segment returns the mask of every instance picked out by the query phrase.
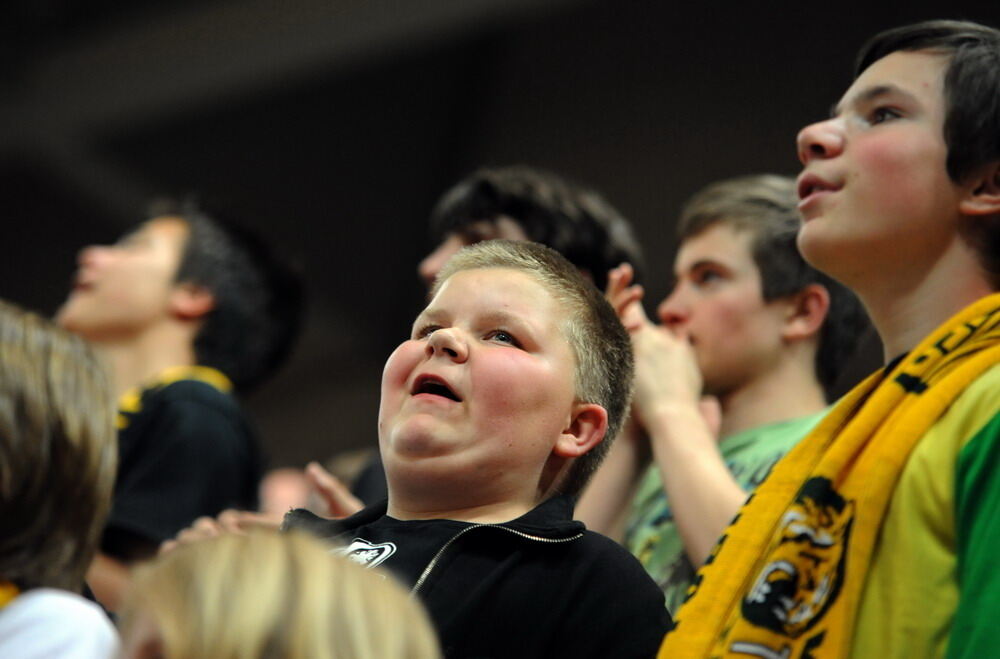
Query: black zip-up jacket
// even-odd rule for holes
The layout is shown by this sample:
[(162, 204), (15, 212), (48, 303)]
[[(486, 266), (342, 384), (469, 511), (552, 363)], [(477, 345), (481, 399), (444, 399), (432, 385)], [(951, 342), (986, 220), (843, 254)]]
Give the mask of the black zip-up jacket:
[[(671, 623), (661, 592), (634, 557), (612, 540), (586, 529), (582, 523), (572, 520), (573, 504), (567, 497), (551, 498), (519, 518), (503, 524), (471, 524), (453, 533), (409, 585), (420, 596), (436, 626), (446, 657), (622, 657), (653, 657)], [(343, 520), (324, 520), (302, 509), (289, 512), (284, 527), (306, 529), (322, 537), (349, 543), (359, 529), (384, 517), (387, 507), (384, 501)]]

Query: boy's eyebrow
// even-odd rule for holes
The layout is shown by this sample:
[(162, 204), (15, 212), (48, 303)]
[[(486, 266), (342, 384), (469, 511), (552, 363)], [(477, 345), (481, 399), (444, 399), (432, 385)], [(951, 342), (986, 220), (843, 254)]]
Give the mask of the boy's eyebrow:
[(502, 310), (492, 310), (482, 315), (482, 319), (489, 323), (508, 324), (515, 324), (526, 325), (525, 319), (518, 315), (512, 314)]
[(415, 319), (413, 324), (416, 325), (421, 322), (425, 322), (429, 320), (437, 320), (443, 317), (445, 314), (443, 310), (428, 307), (421, 311)]
[(724, 265), (718, 261), (714, 259), (708, 258), (704, 258), (696, 261), (689, 266), (689, 269), (692, 270), (709, 266), (714, 267)]
[[(881, 84), (865, 89), (858, 93), (848, 101), (847, 105), (856, 105), (869, 102), (881, 96), (893, 94), (902, 96), (908, 99), (913, 99), (914, 95), (899, 86), (892, 84)], [(838, 116), (843, 110), (842, 106), (837, 102), (831, 107), (830, 114), (831, 118)]]
[[(479, 315), (480, 322), (503, 324), (518, 324), (524, 326), (530, 325), (522, 316), (509, 313), (503, 310), (491, 310)], [(447, 312), (438, 308), (427, 308), (417, 316), (414, 324), (424, 321), (434, 321), (439, 320), (448, 316)]]
[(674, 273), (675, 278), (682, 276), (686, 272), (691, 272), (708, 267), (715, 268), (728, 268), (729, 266), (715, 259), (709, 258), (701, 258), (687, 265), (684, 270)]

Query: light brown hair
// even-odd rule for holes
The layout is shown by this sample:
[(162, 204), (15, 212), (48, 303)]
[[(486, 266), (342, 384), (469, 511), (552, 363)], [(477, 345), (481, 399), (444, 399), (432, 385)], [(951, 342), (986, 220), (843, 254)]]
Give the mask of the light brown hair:
[(768, 302), (798, 293), (811, 284), (823, 285), (830, 296), (830, 305), (819, 336), (815, 365), (816, 378), (827, 390), (834, 384), (855, 348), (857, 338), (868, 325), (866, 314), (856, 296), (844, 286), (808, 264), (800, 254), (795, 240), (802, 222), (797, 209), (798, 197), (794, 179), (771, 174), (760, 174), (740, 177), (713, 182), (693, 195), (682, 210), (678, 225), (678, 237), (681, 243), (720, 223), (749, 236), (751, 241), (751, 254), (761, 277), (762, 297)]
[(0, 301), (0, 579), (12, 582), (23, 590), (44, 586), (78, 591), (96, 549), (109, 507), (117, 462), (117, 441), (114, 426), (114, 400), (105, 372), (90, 349), (80, 339), (41, 317)]

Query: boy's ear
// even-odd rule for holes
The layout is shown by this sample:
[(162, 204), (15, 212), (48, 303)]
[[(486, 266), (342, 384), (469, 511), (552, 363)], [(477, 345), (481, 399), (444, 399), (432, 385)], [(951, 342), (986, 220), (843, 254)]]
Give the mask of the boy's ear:
[(608, 421), (607, 411), (603, 406), (593, 403), (576, 403), (568, 425), (560, 435), (553, 449), (555, 455), (566, 458), (574, 458), (579, 457), (587, 453), (603, 440), (607, 429)]
[(787, 313), (783, 330), (782, 337), (786, 340), (792, 341), (804, 339), (818, 335), (827, 316), (830, 305), (830, 294), (826, 287), (816, 283), (808, 285), (799, 292), (789, 296)]
[(971, 180), (967, 192), (960, 202), (959, 207), (962, 214), (979, 216), (1000, 214), (1000, 161), (991, 163), (983, 169), (980, 174)]
[(171, 311), (178, 317), (187, 320), (192, 320), (200, 318), (214, 309), (216, 302), (213, 294), (203, 286), (188, 282), (175, 285), (171, 293), (170, 300)]

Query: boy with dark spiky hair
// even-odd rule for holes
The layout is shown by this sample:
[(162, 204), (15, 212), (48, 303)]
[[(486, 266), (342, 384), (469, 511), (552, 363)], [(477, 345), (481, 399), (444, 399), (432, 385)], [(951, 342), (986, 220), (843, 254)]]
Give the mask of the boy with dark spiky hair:
[(549, 171), (523, 165), (479, 169), (460, 181), (442, 195), (430, 216), (430, 230), (437, 247), (420, 262), (419, 273), (429, 287), (446, 261), (462, 247), (491, 239), (528, 240), (546, 245), (563, 255), (602, 290), (606, 287), (608, 271), (626, 261), (641, 271), (643, 263), (641, 251), (628, 220), (598, 192)]
[(88, 581), (102, 604), (114, 610), (128, 580), (128, 565), (155, 554), (158, 545), (201, 516), (214, 515), (229, 507), (254, 508), (261, 466), (257, 439), (233, 394), (249, 391), (272, 373), (288, 354), (301, 318), (299, 279), (283, 264), (279, 263), (261, 241), (244, 230), (188, 205), (157, 214), (113, 244), (83, 248), (72, 292), (58, 313), (58, 323), (88, 341), (109, 364), (119, 399), (119, 467), (112, 508)]
[(491, 240), (458, 251), (438, 275), (428, 307), (418, 316), (411, 336), (391, 354), (384, 369), (378, 427), (389, 492), (388, 501), (343, 520), (322, 520), (303, 510), (288, 513), (286, 527), (302, 526), (347, 544), (346, 553), (360, 562), (394, 571), (421, 598), (438, 630), (446, 657), (647, 657), (653, 654), (670, 622), (660, 592), (635, 559), (617, 544), (572, 520), (573, 501), (598, 464), (627, 413), (633, 368), (630, 340), (609, 304), (570, 262), (551, 249), (535, 243)]
[(886, 366), (851, 391), (801, 444), (781, 461), (734, 521), (699, 575), (700, 584), (678, 615), (677, 630), (666, 637), (660, 656), (859, 657), (900, 656), (982, 657), (995, 655), (1000, 635), (993, 621), (1000, 610), (1000, 577), (992, 554), (1000, 539), (995, 511), (1000, 501), (1000, 397), (1000, 190), (1000, 31), (968, 22), (932, 21), (881, 32), (861, 50), (854, 82), (828, 119), (801, 130), (797, 143), (804, 170), (797, 181), (803, 224), (797, 241), (806, 260), (852, 288), (865, 305), (885, 345)]

